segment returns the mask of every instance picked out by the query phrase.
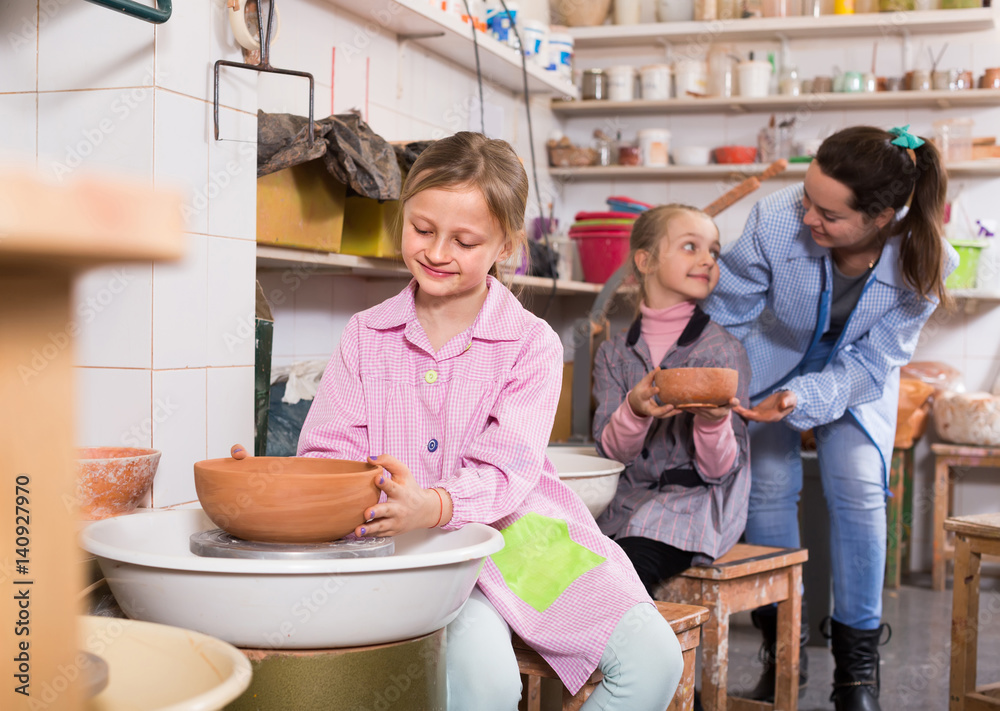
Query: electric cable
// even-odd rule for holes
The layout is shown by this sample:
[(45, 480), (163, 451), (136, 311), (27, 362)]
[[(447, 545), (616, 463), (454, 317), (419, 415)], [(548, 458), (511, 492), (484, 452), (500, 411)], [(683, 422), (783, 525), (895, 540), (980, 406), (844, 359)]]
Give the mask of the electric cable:
[[(521, 62), (523, 84), (532, 171), (534, 182), (540, 223), (540, 231), (549, 257), (553, 254), (549, 238), (549, 231), (550, 227), (546, 219), (541, 200), (534, 143), (528, 83), (528, 77), (524, 47), (515, 22), (511, 21), (511, 28), (517, 40)], [(558, 286), (557, 275), (553, 267), (552, 287), (540, 317), (545, 319), (556, 295)], [(499, 0), (509, 19), (513, 20), (505, 0)]]
[(472, 30), (477, 79), (480, 100), (479, 105), (480, 113), (481, 131), (485, 136), (484, 101), (484, 93), (483, 86), (476, 26), (475, 25), (475, 19), (471, 11), (468, 0), (463, 0), (466, 11)]

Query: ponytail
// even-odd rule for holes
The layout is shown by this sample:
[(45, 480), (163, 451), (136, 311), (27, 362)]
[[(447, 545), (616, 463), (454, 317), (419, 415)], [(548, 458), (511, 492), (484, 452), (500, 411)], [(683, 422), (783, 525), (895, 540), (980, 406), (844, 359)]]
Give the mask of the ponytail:
[(931, 292), (944, 304), (951, 304), (951, 299), (944, 286), (944, 264), (945, 254), (943, 228), (944, 206), (946, 199), (947, 175), (942, 163), (940, 153), (933, 143), (925, 141), (923, 145), (914, 150), (916, 161), (916, 180), (908, 212), (899, 222), (895, 233), (902, 234), (902, 270), (905, 281), (925, 298)]
[(816, 155), (816, 161), (824, 174), (846, 185), (852, 192), (854, 209), (873, 219), (888, 207), (897, 212), (909, 203), (908, 211), (902, 219), (891, 221), (885, 228), (885, 238), (902, 235), (900, 265), (905, 283), (923, 298), (937, 297), (942, 304), (948, 305), (952, 302), (944, 286), (944, 258), (943, 214), (947, 185), (947, 175), (936, 147), (928, 140), (914, 150), (893, 144), (894, 134), (876, 127), (856, 126), (839, 131), (825, 140)]

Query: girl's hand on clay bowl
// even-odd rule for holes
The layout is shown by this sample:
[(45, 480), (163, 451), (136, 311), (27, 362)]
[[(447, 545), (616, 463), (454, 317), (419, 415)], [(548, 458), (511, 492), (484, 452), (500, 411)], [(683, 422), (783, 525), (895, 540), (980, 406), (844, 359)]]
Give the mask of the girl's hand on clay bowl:
[(797, 397), (793, 391), (778, 391), (769, 396), (759, 403), (756, 407), (749, 409), (738, 406), (733, 410), (746, 419), (761, 422), (776, 422), (781, 420), (793, 411), (797, 404)]
[(662, 404), (655, 399), (659, 392), (654, 380), (661, 369), (657, 367), (652, 371), (644, 376), (628, 394), (629, 405), (635, 414), (642, 417), (655, 417), (661, 419), (672, 417), (680, 412), (671, 404)]
[(387, 500), (369, 507), (364, 512), (365, 523), (355, 528), (355, 534), (360, 537), (383, 536), (393, 536), (420, 528), (429, 528), (443, 522), (444, 502), (433, 489), (424, 489), (419, 485), (406, 465), (396, 458), (389, 455), (380, 455), (369, 459), (385, 470), (372, 480), (378, 488), (385, 492)]
[(718, 422), (729, 417), (731, 412), (739, 406), (739, 399), (734, 397), (725, 405), (720, 406), (698, 405), (680, 408), (684, 411), (694, 414), (695, 418), (699, 418), (713, 422)]

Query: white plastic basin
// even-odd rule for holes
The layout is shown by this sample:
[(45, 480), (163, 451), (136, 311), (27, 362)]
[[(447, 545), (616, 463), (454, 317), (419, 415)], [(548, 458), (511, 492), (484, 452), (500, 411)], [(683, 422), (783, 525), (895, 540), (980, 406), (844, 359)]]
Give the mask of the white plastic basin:
[(186, 629), (125, 619), (85, 616), (79, 618), (79, 630), (83, 648), (99, 657), (108, 665), (108, 685), (88, 702), (87, 709), (91, 711), (130, 711), (136, 709), (147, 711), (211, 711), (224, 708), (248, 687), (252, 676), (250, 662), (237, 648), (218, 639)]
[(504, 547), (501, 533), (488, 526), (472, 523), (457, 531), (423, 530), (396, 536), (394, 554), (386, 557), (294, 561), (211, 558), (196, 556), (188, 550), (191, 533), (216, 528), (200, 508), (145, 513), (93, 522), (80, 535), (81, 546), (95, 555), (121, 609), (131, 618), (163, 623), (200, 631), (240, 647), (279, 649), (326, 648), (381, 644), (424, 635), (444, 627), (456, 617), (475, 584), (484, 558)]
[(601, 515), (611, 502), (615, 494), (620, 474), (626, 466), (619, 462), (597, 456), (596, 450), (592, 447), (578, 446), (549, 446), (545, 452), (556, 469), (560, 480), (580, 496), (595, 519)]

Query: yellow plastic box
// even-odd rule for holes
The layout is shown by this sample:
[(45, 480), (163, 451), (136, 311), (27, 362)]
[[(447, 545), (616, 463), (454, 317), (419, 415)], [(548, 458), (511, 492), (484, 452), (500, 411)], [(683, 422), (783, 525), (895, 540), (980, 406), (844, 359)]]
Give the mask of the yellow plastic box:
[(346, 198), (343, 229), (340, 252), (347, 254), (372, 257), (395, 257), (397, 253), (392, 234), (394, 221), (398, 210), (398, 201), (386, 201), (381, 203), (371, 198), (354, 196)]
[(340, 251), (345, 215), (345, 186), (331, 176), (321, 160), (315, 160), (257, 178), (257, 243), (332, 252)]

